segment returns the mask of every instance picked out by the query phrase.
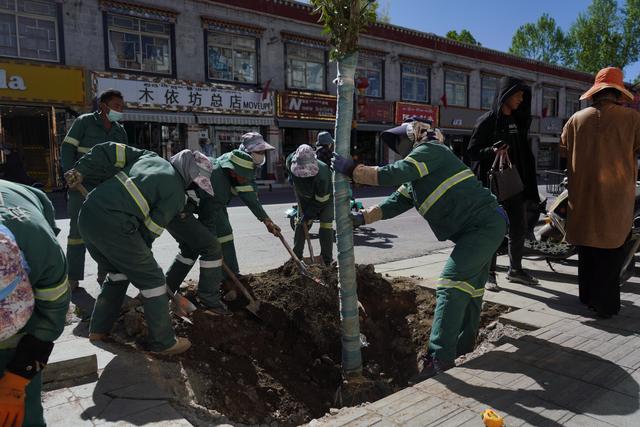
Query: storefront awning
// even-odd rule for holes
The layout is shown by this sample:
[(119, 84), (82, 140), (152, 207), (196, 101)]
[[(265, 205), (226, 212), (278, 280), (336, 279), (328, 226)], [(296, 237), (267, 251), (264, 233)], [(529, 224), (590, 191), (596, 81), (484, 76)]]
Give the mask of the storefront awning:
[(356, 130), (359, 131), (368, 131), (379, 132), (395, 127), (395, 125), (394, 124), (390, 124), (368, 123), (358, 123)]
[(123, 121), (152, 122), (171, 123), (192, 124), (196, 123), (194, 114), (188, 113), (175, 113), (163, 111), (153, 112), (129, 111), (125, 111)]
[(197, 114), (197, 120), (199, 124), (237, 125), (240, 126), (269, 126), (275, 122), (272, 117), (241, 116), (219, 114)]
[(442, 132), (446, 135), (448, 134), (453, 135), (469, 135), (472, 133), (472, 129), (452, 128), (440, 128)]
[(546, 143), (560, 143), (560, 137), (558, 136), (547, 136), (541, 135), (539, 138), (539, 142)]
[(279, 128), (304, 128), (313, 130), (316, 129), (335, 129), (335, 121), (304, 120), (282, 119), (276, 119)]

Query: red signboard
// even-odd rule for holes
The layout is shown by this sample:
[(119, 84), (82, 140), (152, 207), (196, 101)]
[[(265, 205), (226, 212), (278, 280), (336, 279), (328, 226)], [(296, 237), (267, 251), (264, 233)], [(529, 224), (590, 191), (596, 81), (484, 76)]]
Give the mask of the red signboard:
[(277, 116), (281, 118), (307, 119), (314, 120), (335, 120), (337, 108), (337, 98), (334, 96), (319, 94), (314, 94), (295, 92), (279, 92), (277, 98)]
[(439, 126), (439, 121), (438, 106), (434, 106), (423, 104), (400, 102), (396, 102), (396, 107), (395, 120), (396, 124), (402, 124), (407, 118), (416, 117), (433, 120), (433, 126)]
[(359, 97), (357, 104), (358, 108), (357, 115), (359, 122), (366, 122), (386, 124), (387, 123), (392, 124), (394, 119), (393, 110), (393, 102), (390, 102), (363, 97)]

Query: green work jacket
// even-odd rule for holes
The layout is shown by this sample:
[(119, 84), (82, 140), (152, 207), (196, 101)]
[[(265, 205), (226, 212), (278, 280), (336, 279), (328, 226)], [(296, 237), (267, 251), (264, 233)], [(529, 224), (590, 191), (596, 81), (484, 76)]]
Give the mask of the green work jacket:
[(315, 177), (301, 178), (296, 176), (291, 173), (291, 165), (293, 153), (286, 158), (286, 168), (293, 182), (295, 192), (303, 208), (308, 207), (318, 209), (333, 201), (333, 194), (332, 173), (330, 168), (323, 162), (318, 160), (319, 171)]

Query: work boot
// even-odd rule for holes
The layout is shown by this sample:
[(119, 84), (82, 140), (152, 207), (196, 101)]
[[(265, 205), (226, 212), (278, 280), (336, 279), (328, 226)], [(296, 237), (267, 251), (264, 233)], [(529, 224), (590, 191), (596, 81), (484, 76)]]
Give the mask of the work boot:
[(523, 269), (512, 269), (507, 273), (507, 278), (510, 282), (515, 283), (526, 285), (538, 285), (539, 281), (534, 277), (529, 274)]
[(215, 317), (216, 316), (232, 316), (233, 314), (222, 301), (219, 301), (216, 305), (212, 306), (205, 307), (204, 309), (204, 313)]
[(176, 343), (170, 347), (164, 350), (160, 351), (155, 351), (151, 353), (167, 356), (176, 355), (186, 352), (191, 346), (191, 342), (186, 338), (180, 337), (176, 337)]
[(70, 279), (68, 280), (69, 286), (69, 288), (71, 292), (75, 291), (79, 286), (79, 281), (80, 280)]
[(490, 272), (487, 280), (484, 287), (486, 291), (498, 292), (502, 289), (498, 286), (497, 281), (497, 276), (495, 272)]
[(408, 385), (414, 385), (455, 367), (455, 362), (445, 362), (433, 357), (430, 355), (426, 355), (422, 357), (422, 367), (419, 372), (408, 381)]

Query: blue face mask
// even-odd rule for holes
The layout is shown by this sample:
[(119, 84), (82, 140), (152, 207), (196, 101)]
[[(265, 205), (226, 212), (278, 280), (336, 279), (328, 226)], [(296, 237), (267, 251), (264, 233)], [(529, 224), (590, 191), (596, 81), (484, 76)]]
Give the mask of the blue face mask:
[(116, 122), (122, 120), (123, 116), (123, 114), (124, 113), (113, 110), (110, 109), (108, 114), (107, 115), (109, 121), (112, 122)]

